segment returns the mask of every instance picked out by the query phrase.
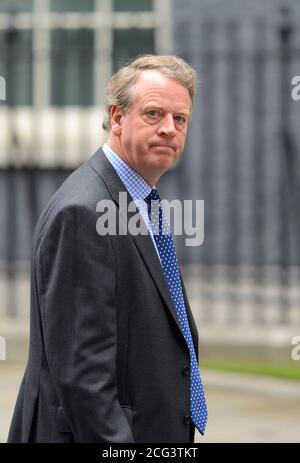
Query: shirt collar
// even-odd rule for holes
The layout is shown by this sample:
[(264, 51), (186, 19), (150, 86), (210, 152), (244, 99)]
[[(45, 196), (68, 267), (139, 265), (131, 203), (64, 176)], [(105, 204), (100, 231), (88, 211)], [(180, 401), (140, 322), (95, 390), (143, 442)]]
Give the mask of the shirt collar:
[(148, 196), (151, 191), (151, 187), (147, 183), (136, 171), (129, 166), (105, 143), (102, 148), (107, 158), (110, 162), (134, 201), (139, 200), (143, 200)]

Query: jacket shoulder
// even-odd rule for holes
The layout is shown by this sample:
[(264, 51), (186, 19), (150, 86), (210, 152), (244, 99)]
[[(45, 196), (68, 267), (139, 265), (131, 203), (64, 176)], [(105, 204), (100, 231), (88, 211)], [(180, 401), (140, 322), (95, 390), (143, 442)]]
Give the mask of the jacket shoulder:
[(58, 219), (70, 216), (70, 211), (76, 212), (77, 220), (81, 215), (84, 219), (88, 215), (96, 219), (96, 206), (99, 201), (105, 199), (111, 199), (109, 191), (102, 177), (93, 169), (88, 161), (84, 163), (71, 174), (67, 178), (51, 198), (42, 212), (39, 218), (34, 231), (33, 244), (36, 247), (51, 225), (61, 220)]

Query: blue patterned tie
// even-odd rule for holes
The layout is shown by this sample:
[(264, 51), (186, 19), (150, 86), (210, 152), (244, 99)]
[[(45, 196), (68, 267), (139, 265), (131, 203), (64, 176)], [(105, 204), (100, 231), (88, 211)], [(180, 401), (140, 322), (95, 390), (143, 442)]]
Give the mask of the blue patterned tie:
[(204, 390), (199, 370), (194, 346), (187, 316), (185, 304), (182, 289), (178, 263), (173, 239), (163, 215), (162, 209), (159, 202), (160, 198), (156, 189), (152, 189), (150, 193), (145, 199), (148, 206), (148, 214), (151, 222), (154, 237), (158, 250), (161, 262), (167, 281), (168, 285), (178, 316), (182, 331), (190, 353), (190, 368), (191, 374), (190, 399), (191, 419), (201, 434), (204, 434), (207, 421), (207, 410)]

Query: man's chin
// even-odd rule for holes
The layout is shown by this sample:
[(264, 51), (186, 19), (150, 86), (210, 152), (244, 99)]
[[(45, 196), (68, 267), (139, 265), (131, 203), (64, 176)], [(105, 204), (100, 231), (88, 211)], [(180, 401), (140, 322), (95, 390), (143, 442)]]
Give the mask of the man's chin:
[(165, 157), (160, 157), (160, 158), (156, 160), (152, 163), (152, 167), (157, 168), (155, 169), (165, 171), (168, 170), (174, 164), (176, 160), (172, 157), (168, 156), (163, 156)]
[(151, 172), (153, 176), (155, 176), (159, 178), (173, 166), (175, 162), (174, 160), (170, 161), (169, 159), (169, 162), (152, 163), (152, 164), (147, 166), (149, 167), (147, 168), (148, 172)]
[(175, 153), (175, 152), (174, 148), (166, 146), (160, 145), (154, 145), (150, 147), (150, 148), (152, 152), (159, 156), (169, 156), (173, 157)]

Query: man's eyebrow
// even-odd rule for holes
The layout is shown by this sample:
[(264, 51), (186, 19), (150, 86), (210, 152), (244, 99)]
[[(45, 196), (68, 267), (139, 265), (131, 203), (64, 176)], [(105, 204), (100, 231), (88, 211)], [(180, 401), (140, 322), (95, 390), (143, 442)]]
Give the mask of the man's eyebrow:
[(161, 105), (154, 103), (146, 103), (144, 107), (144, 109), (146, 109), (153, 108), (162, 110), (164, 109)]
[[(165, 111), (165, 108), (162, 106), (158, 104), (152, 103), (147, 103), (144, 107), (144, 111), (153, 109), (157, 109), (163, 111)], [(173, 111), (174, 114), (184, 115), (188, 117), (190, 116), (191, 112), (185, 109), (179, 109), (181, 110)]]
[(175, 112), (177, 114), (184, 115), (188, 117), (190, 115), (190, 111), (184, 110), (180, 110)]

